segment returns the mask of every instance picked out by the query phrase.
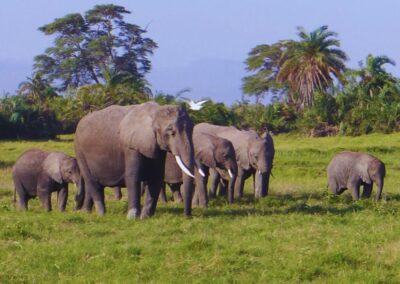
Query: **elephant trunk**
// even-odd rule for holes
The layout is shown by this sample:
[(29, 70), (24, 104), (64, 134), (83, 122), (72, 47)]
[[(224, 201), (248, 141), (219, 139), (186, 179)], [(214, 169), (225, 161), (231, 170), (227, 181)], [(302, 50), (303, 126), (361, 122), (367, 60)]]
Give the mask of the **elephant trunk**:
[(228, 201), (231, 205), (234, 201), (234, 191), (235, 185), (237, 174), (232, 174), (231, 170), (229, 168), (228, 171), (230, 177), (228, 185)]
[(80, 177), (78, 182), (77, 184), (78, 190), (75, 196), (76, 206), (75, 205), (75, 210), (79, 210), (83, 207), (85, 195), (85, 186), (83, 177)]
[[(186, 217), (191, 215), (192, 202), (192, 198), (194, 186), (194, 181), (193, 177), (195, 161), (194, 156), (193, 144), (191, 135), (188, 133), (186, 133), (183, 138), (181, 143), (177, 145), (179, 145), (176, 150), (175, 156), (179, 156), (181, 161), (189, 173), (180, 166), (182, 170), (185, 174), (182, 175), (182, 179), (183, 183), (181, 187), (184, 197), (184, 209)], [(179, 165), (178, 159), (176, 159), (178, 164)]]
[(255, 197), (258, 198), (267, 196), (269, 187), (269, 184), (270, 172), (263, 172), (257, 171), (255, 174)]

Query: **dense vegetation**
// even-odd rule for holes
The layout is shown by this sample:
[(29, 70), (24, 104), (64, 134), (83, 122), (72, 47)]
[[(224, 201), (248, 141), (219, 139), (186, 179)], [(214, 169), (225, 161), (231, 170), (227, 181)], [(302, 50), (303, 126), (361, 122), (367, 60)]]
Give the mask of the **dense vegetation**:
[[(243, 90), (245, 97), (231, 106), (209, 101), (201, 111), (191, 113), (196, 123), (204, 121), (225, 125), (234, 125), (240, 128), (252, 128), (262, 131), (266, 127), (276, 133), (295, 131), (311, 136), (344, 135), (357, 135), (375, 132), (394, 132), (400, 128), (400, 80), (385, 70), (384, 65), (396, 63), (388, 57), (368, 55), (357, 69), (346, 68), (347, 55), (340, 48), (340, 42), (336, 33), (329, 30), (327, 26), (322, 26), (309, 33), (302, 28), (298, 28), (298, 40), (282, 40), (276, 43), (258, 45), (250, 51), (245, 65), (250, 74), (243, 79)], [(69, 14), (39, 28), (46, 35), (54, 37), (54, 43), (41, 54), (35, 57), (33, 75), (21, 83), (17, 94), (9, 94), (0, 99), (0, 138), (52, 138), (61, 133), (73, 133), (78, 120), (89, 112), (113, 104), (128, 105), (153, 100), (161, 103), (186, 104), (179, 99), (181, 93), (175, 95), (160, 93), (153, 95), (144, 76), (152, 69), (149, 57), (158, 46), (152, 39), (145, 37), (146, 30), (124, 20), (124, 15), (131, 13), (120, 5), (98, 5), (83, 14)], [(260, 102), (266, 97), (270, 102), (264, 105)], [(250, 103), (250, 97), (256, 97), (256, 104)]]
[[(212, 201), (208, 210), (195, 208), (193, 219), (183, 218), (183, 207), (172, 203), (159, 205), (155, 216), (147, 220), (131, 221), (126, 220), (127, 201), (125, 189), (122, 202), (114, 200), (111, 189), (106, 190), (108, 211), (105, 217), (73, 211), (74, 202), (71, 197), (65, 214), (54, 211), (48, 214), (42, 210), (37, 199), (31, 200), (29, 212), (17, 212), (12, 202), (11, 166), (23, 150), (33, 147), (54, 150), (61, 150), (73, 156), (73, 136), (64, 136), (55, 141), (41, 142), (13, 141), (0, 143), (0, 283), (31, 282), (196, 282), (294, 283), (313, 281), (319, 283), (355, 282), (360, 283), (400, 283), (400, 221), (399, 217), (400, 197), (398, 190), (400, 183), (400, 173), (397, 158), (400, 154), (400, 134), (379, 135), (373, 134), (359, 137), (347, 137), (305, 138), (289, 135), (279, 135), (275, 137), (276, 153), (274, 170), (269, 197), (256, 201), (252, 198), (250, 181), (246, 184), (245, 198), (231, 206), (222, 198)], [(387, 168), (383, 200), (376, 202), (372, 199), (353, 202), (348, 191), (336, 198), (328, 193), (325, 168), (332, 156), (343, 149), (348, 149), (369, 152), (385, 161)]]

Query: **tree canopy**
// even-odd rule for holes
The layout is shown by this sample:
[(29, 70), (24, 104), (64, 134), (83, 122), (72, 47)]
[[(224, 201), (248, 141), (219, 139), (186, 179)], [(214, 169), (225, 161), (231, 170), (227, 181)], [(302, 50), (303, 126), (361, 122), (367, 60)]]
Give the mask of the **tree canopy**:
[(149, 57), (158, 46), (152, 39), (143, 36), (147, 31), (137, 25), (126, 22), (123, 17), (131, 12), (121, 6), (110, 4), (108, 5), (97, 5), (92, 9), (88, 10), (84, 15), (77, 13), (67, 15), (39, 28), (45, 35), (54, 36), (54, 44), (43, 53), (35, 57), (34, 70), (50, 83), (55, 84), (61, 90), (65, 90), (70, 87), (75, 88), (94, 83), (98, 84), (106, 82), (107, 70), (111, 70), (115, 73), (129, 74), (135, 81), (142, 82), (144, 76), (151, 68)]
[(244, 78), (243, 91), (247, 94), (261, 96), (268, 92), (275, 94), (279, 92), (286, 94), (289, 101), (294, 103), (297, 107), (302, 108), (313, 105), (313, 98), (315, 91), (323, 91), (332, 86), (334, 78), (341, 79), (341, 75), (345, 70), (345, 66), (344, 62), (347, 58), (346, 54), (340, 49), (340, 42), (336, 39), (337, 33), (328, 30), (328, 26), (322, 26), (311, 32), (307, 33), (303, 27), (298, 28), (299, 41), (291, 40), (283, 40), (271, 45), (259, 45), (252, 49), (246, 61), (247, 70), (253, 72), (253, 74)]

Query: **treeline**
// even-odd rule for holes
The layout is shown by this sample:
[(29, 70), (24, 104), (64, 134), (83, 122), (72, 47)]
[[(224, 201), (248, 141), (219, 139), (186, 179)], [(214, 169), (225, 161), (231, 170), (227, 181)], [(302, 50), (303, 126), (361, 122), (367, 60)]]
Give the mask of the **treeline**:
[[(261, 132), (267, 128), (275, 133), (296, 132), (313, 136), (340, 135), (359, 135), (374, 132), (387, 133), (400, 130), (400, 80), (385, 70), (385, 64), (395, 65), (394, 61), (386, 56), (369, 56), (354, 69), (346, 67), (347, 55), (341, 49), (337, 34), (322, 26), (309, 33), (298, 27), (298, 40), (282, 40), (276, 43), (259, 45), (251, 50), (246, 61), (246, 68), (249, 73), (243, 80), (244, 97), (231, 106), (209, 100), (200, 111), (189, 111), (195, 122), (207, 122), (223, 125), (233, 125), (240, 128), (252, 128)], [(123, 16), (130, 13), (124, 7), (115, 5), (98, 5), (83, 14), (76, 13), (67, 15), (39, 28), (45, 35), (54, 37), (54, 44), (34, 58), (33, 76), (21, 83), (16, 94), (8, 95), (0, 99), (0, 138), (10, 139), (19, 138), (41, 139), (54, 138), (57, 134), (74, 132), (77, 122), (87, 113), (115, 104), (124, 105), (141, 103), (152, 99), (161, 104), (185, 104), (180, 98), (180, 94), (175, 95), (160, 93), (152, 95), (144, 75), (152, 68), (149, 57), (158, 46), (153, 40), (145, 37), (146, 30), (125, 21)], [(255, 98), (255, 103), (250, 103), (250, 97)], [(266, 99), (270, 103), (262, 104)]]

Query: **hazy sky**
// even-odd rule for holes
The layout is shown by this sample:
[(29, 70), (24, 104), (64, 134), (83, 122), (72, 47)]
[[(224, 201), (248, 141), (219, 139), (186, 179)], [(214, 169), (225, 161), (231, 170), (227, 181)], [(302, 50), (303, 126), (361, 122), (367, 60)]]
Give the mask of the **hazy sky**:
[[(260, 43), (273, 43), (281, 39), (296, 39), (296, 26), (303, 26), (309, 31), (323, 25), (329, 25), (330, 30), (336, 31), (342, 44), (342, 49), (350, 56), (349, 66), (357, 66), (357, 62), (365, 59), (368, 53), (388, 56), (400, 64), (400, 36), (399, 31), (400, 1), (346, 0), (329, 1), (313, 0), (272, 1), (264, 0), (191, 0), (96, 1), (88, 0), (15, 0), (2, 1), (0, 11), (0, 94), (5, 91), (14, 92), (20, 82), (32, 73), (33, 56), (43, 52), (46, 47), (50, 46), (52, 39), (39, 32), (37, 28), (69, 13), (86, 11), (97, 4), (113, 3), (125, 7), (133, 13), (127, 16), (128, 21), (148, 28), (147, 36), (156, 41), (159, 46), (152, 58), (153, 69), (147, 77), (151, 84), (153, 91), (162, 91), (173, 94), (185, 88), (191, 88), (191, 92), (185, 96), (194, 98), (209, 97), (215, 100), (231, 103), (241, 98), (241, 78), (246, 74), (243, 62), (251, 48)], [(386, 68), (400, 76), (399, 66)]]

